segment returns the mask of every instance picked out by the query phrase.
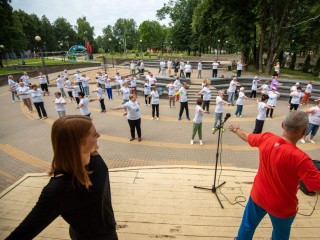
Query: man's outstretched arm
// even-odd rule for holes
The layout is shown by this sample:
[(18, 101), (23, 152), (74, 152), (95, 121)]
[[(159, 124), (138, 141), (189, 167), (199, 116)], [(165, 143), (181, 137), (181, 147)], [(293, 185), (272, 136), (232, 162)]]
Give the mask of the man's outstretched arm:
[(230, 131), (234, 133), (243, 140), (243, 141), (248, 142), (248, 135), (250, 134), (240, 129), (239, 125), (230, 125), (229, 128)]

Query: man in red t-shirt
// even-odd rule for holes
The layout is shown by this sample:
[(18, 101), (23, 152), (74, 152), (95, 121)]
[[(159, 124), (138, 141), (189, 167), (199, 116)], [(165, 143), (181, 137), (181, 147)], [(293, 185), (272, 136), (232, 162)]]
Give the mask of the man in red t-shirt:
[(300, 178), (304, 182), (308, 190), (320, 193), (320, 172), (314, 165), (310, 157), (296, 146), (297, 141), (303, 137), (307, 129), (309, 121), (306, 112), (295, 111), (288, 114), (282, 124), (283, 132), (280, 137), (268, 132), (260, 134), (250, 134), (239, 129), (239, 126), (232, 125), (228, 128), (243, 140), (247, 142), (253, 147), (258, 147), (260, 159), (259, 168), (253, 184), (249, 200), (246, 206), (241, 225), (238, 232), (237, 240), (244, 240), (252, 239), (255, 230), (264, 216), (268, 213), (273, 226), (272, 239), (280, 239), (282, 240), (289, 239), (291, 226), (298, 209), (298, 203), (297, 194)]

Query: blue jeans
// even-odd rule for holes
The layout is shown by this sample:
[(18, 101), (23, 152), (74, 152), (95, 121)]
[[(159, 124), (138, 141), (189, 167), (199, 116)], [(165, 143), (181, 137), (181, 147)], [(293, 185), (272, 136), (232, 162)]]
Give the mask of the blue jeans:
[(233, 106), (234, 104), (234, 100), (235, 92), (228, 92), (228, 102), (232, 104)]
[(241, 116), (242, 115), (243, 105), (237, 105), (237, 106), (236, 110), (235, 115), (240, 115)]
[(314, 125), (316, 124), (309, 123), (308, 129), (307, 130), (305, 134), (305, 136), (309, 135), (311, 131), (311, 136), (315, 136), (319, 128), (319, 125)]
[(108, 97), (108, 99), (112, 99), (113, 98), (112, 93), (112, 88), (106, 88)]
[(219, 120), (219, 126), (222, 122), (222, 117), (223, 113), (219, 113), (215, 112), (214, 129), (215, 128), (217, 127), (217, 123)]
[[(249, 197), (243, 216), (243, 217), (238, 233), (237, 240), (248, 240), (252, 239), (256, 228), (260, 222), (267, 213), (265, 210), (258, 205)], [(280, 218), (273, 216), (269, 213), (268, 214), (272, 223), (273, 228), (271, 240), (285, 240), (289, 239), (290, 234), (291, 226), (296, 216), (294, 216), (287, 218)]]

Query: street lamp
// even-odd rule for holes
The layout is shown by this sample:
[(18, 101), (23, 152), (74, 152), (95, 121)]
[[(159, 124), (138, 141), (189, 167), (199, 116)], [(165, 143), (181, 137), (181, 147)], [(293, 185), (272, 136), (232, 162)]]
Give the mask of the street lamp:
[(122, 50), (121, 47), (122, 49), (121, 45), (121, 41), (119, 41), (119, 52), (122, 57)]
[(8, 66), (6, 54), (4, 50), (5, 49), (4, 45), (0, 45), (0, 50), (1, 54), (0, 59), (1, 57), (0, 62), (1, 60), (1, 65), (3, 68), (2, 61), (2, 52), (5, 57), (6, 66), (8, 69)]
[(224, 42), (226, 43), (226, 54), (228, 53), (227, 50), (227, 45), (228, 47), (227, 43), (228, 45), (228, 41)]
[(218, 39), (217, 53), (217, 60), (218, 62), (219, 49), (220, 39)]
[(171, 58), (172, 56), (172, 51), (173, 53), (172, 44), (173, 42), (171, 41), (170, 43), (171, 47)]
[(110, 37), (108, 40), (110, 43), (110, 48), (112, 59), (112, 63), (114, 69), (114, 60), (113, 55), (112, 44), (112, 40)]
[(142, 42), (144, 41), (140, 39), (141, 51), (141, 57), (143, 60), (143, 55)]
[[(48, 85), (49, 83), (49, 79), (46, 66), (45, 65), (45, 61), (43, 56), (42, 47), (41, 49), (41, 44), (39, 44), (39, 47), (42, 61), (42, 66), (44, 70), (46, 77)], [(39, 43), (40, 43), (41, 40), (41, 37), (39, 36), (35, 36), (35, 40)]]

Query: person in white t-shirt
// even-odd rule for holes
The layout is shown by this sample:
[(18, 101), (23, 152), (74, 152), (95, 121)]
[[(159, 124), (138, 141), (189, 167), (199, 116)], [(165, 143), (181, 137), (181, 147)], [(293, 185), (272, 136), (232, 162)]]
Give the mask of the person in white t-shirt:
[(195, 116), (193, 120), (193, 128), (191, 141), (191, 145), (195, 144), (194, 143), (194, 138), (197, 132), (198, 132), (199, 142), (200, 145), (203, 145), (202, 136), (202, 128), (203, 114), (207, 112), (208, 111), (203, 110), (201, 106), (203, 102), (203, 100), (201, 99), (197, 99), (197, 105), (195, 109)]
[[(175, 89), (175, 93), (177, 93), (181, 87), (182, 85), (180, 79), (179, 75), (178, 77), (177, 75), (175, 82), (174, 80)], [(180, 95), (175, 95), (176, 97), (175, 101), (179, 101), (180, 97)]]
[(274, 76), (279, 76), (280, 70), (280, 62), (278, 61), (274, 67), (275, 71), (273, 75)]
[(243, 69), (243, 65), (240, 59), (237, 63), (237, 77), (241, 77), (241, 74)]
[(113, 96), (111, 82), (112, 80), (107, 76), (109, 75), (105, 75), (105, 77), (104, 81), (106, 92), (107, 90), (108, 99), (111, 100), (113, 99)]
[(197, 78), (200, 79), (201, 79), (202, 69), (203, 67), (202, 62), (200, 59), (197, 66), (198, 74)]
[(151, 86), (157, 85), (157, 80), (154, 76), (153, 73), (150, 72), (150, 75), (148, 79)]
[(115, 82), (116, 90), (118, 93), (118, 95), (120, 95), (120, 91), (119, 90), (121, 89), (122, 85), (122, 79), (119, 72), (117, 72), (115, 77), (114, 78)]
[(172, 71), (171, 73), (173, 65), (171, 58), (169, 58), (169, 60), (167, 62), (168, 73), (170, 77), (172, 75)]
[(186, 117), (190, 122), (189, 113), (188, 104), (187, 91), (186, 89), (188, 88), (187, 84), (184, 82), (183, 82), (181, 87), (178, 92), (175, 93), (175, 95), (180, 95), (180, 107), (179, 116), (178, 120), (180, 121), (183, 113), (185, 108), (186, 112)]
[(308, 110), (304, 111), (309, 114), (309, 125), (307, 130), (304, 136), (301, 140), (302, 143), (305, 143), (305, 138), (311, 133), (309, 141), (310, 142), (314, 144), (315, 144), (315, 141), (313, 139), (315, 135), (316, 135), (319, 128), (320, 122), (320, 98), (316, 100), (317, 104), (315, 107), (309, 108)]
[(73, 95), (73, 88), (72, 83), (67, 76), (65, 79), (65, 83), (64, 85), (66, 89), (66, 91), (68, 95), (70, 100), (68, 101), (71, 103), (75, 101), (75, 99)]
[(228, 93), (228, 102), (233, 106), (234, 106), (234, 102), (235, 94), (237, 86), (240, 86), (240, 82), (239, 84), (236, 77), (234, 77), (231, 81), (229, 85), (229, 87), (227, 91)]
[(261, 95), (265, 94), (268, 95), (268, 93), (271, 89), (270, 87), (270, 83), (267, 79), (267, 82), (266, 80), (262, 86), (258, 88), (261, 92)]
[(30, 96), (28, 92), (30, 90), (28, 86), (26, 86), (24, 82), (20, 82), (19, 85), (19, 87), (17, 89), (17, 94), (23, 102), (26, 107), (27, 105), (28, 111), (30, 114), (33, 110)]
[(219, 125), (223, 124), (222, 123), (222, 119), (224, 110), (224, 105), (229, 105), (231, 104), (223, 100), (223, 91), (221, 90), (218, 91), (218, 96), (216, 98), (216, 102), (215, 115), (214, 124), (212, 130), (214, 132), (216, 130), (218, 121), (219, 121)]
[(162, 76), (166, 76), (166, 65), (165, 60), (161, 59), (160, 63), (160, 67), (159, 65), (161, 72)]
[(180, 76), (181, 77), (185, 78), (183, 77), (185, 77), (184, 70), (185, 64), (183, 59), (182, 58), (180, 62), (179, 62)]
[(291, 112), (293, 110), (297, 111), (296, 110), (298, 109), (300, 102), (301, 98), (305, 95), (301, 92), (301, 88), (302, 87), (298, 86), (295, 91), (291, 92), (290, 95), (292, 98), (290, 103), (290, 107), (289, 112)]
[(203, 99), (203, 103), (202, 107), (204, 111), (206, 108), (206, 111), (209, 115), (209, 109), (211, 98), (210, 82), (207, 78), (204, 82), (204, 84), (201, 91), (198, 92), (197, 95), (200, 94), (201, 94), (201, 99)]
[(66, 97), (66, 95), (64, 91), (64, 78), (60, 76), (62, 75), (58, 74), (56, 81), (57, 85), (57, 87), (60, 91), (62, 95), (62, 97)]
[(130, 141), (136, 140), (135, 139), (135, 130), (137, 131), (138, 139), (139, 143), (142, 140), (141, 135), (141, 116), (140, 109), (139, 105), (136, 100), (136, 96), (133, 94), (131, 94), (129, 98), (129, 99), (130, 100), (123, 105), (118, 107), (110, 108), (113, 110), (117, 110), (124, 109), (125, 111), (124, 116), (127, 115), (128, 125), (129, 123), (131, 136)]
[(76, 74), (74, 74), (70, 80), (72, 81), (73, 78), (75, 78), (75, 81), (72, 83), (75, 83), (73, 84), (78, 83), (79, 87), (81, 92), (83, 92), (83, 88), (81, 79), (81, 75), (80, 70), (76, 70)]
[(135, 74), (137, 66), (136, 63), (132, 60), (130, 64), (130, 66), (131, 74)]
[(61, 117), (66, 116), (66, 113), (65, 106), (67, 103), (63, 97), (62, 96), (61, 92), (55, 92), (55, 97), (57, 98), (53, 101), (55, 104), (55, 108), (60, 118)]
[(99, 99), (101, 109), (101, 113), (105, 113), (106, 111), (106, 109), (104, 101), (103, 89), (101, 88), (99, 83), (97, 83), (97, 89), (91, 92), (95, 93), (94, 92), (98, 93), (97, 94), (97, 98)]
[(22, 76), (21, 77), (21, 78), (25, 84), (26, 86), (30, 86), (31, 85), (30, 78), (31, 77), (29, 77), (27, 72), (24, 72)]
[(79, 85), (79, 82), (76, 82), (73, 87), (73, 93), (72, 91), (73, 96), (75, 99), (77, 104), (81, 103), (80, 102), (80, 100), (78, 96), (78, 93), (81, 92)]
[(151, 86), (148, 79), (146, 78), (144, 86), (144, 91), (145, 101), (145, 105), (148, 106), (148, 105), (150, 106), (151, 99), (149, 98), (148, 97), (151, 92)]
[(254, 100), (256, 100), (256, 94), (258, 87), (258, 82), (261, 80), (256, 76), (255, 76), (252, 82), (252, 86), (251, 89), (252, 91), (250, 95), (250, 101), (253, 96)]
[(245, 102), (245, 101), (247, 98), (245, 95), (245, 88), (243, 87), (241, 87), (239, 93), (238, 98), (236, 102), (237, 108), (235, 113), (235, 117), (242, 117), (243, 106)]
[[(86, 96), (89, 97), (90, 93), (89, 84), (90, 78), (87, 77), (86, 74), (82, 74), (80, 81), (82, 82), (83, 90)], [(103, 90), (104, 90), (103, 87), (104, 87), (104, 83), (103, 81), (101, 85), (100, 83), (99, 85), (102, 89)]]
[(123, 101), (122, 104), (124, 104), (129, 101), (130, 91), (130, 90), (127, 83), (123, 83), (122, 85), (122, 89), (121, 87), (120, 91), (122, 94)]
[(258, 114), (255, 123), (255, 127), (253, 131), (253, 134), (258, 134), (262, 132), (265, 119), (266, 119), (266, 113), (267, 109), (271, 109), (273, 108), (269, 106), (265, 103), (267, 102), (269, 97), (266, 95), (262, 95), (261, 100), (262, 101), (258, 102)]
[(310, 81), (306, 88), (304, 93), (304, 97), (301, 100), (301, 104), (304, 105), (309, 105), (309, 100), (311, 96), (312, 88), (314, 86), (312, 86), (314, 83), (314, 81)]
[(277, 100), (279, 96), (280, 98), (280, 93), (276, 91), (276, 87), (273, 87), (271, 91), (267, 92), (269, 93), (267, 94), (269, 98), (268, 97), (267, 105), (272, 107), (271, 109), (267, 109), (266, 114), (266, 118), (268, 118), (269, 114), (270, 111), (270, 118), (273, 118), (274, 107), (275, 108), (277, 104)]
[(133, 76), (130, 78), (130, 84), (131, 94), (133, 94), (137, 96), (137, 77), (136, 79), (135, 75), (131, 75)]
[(184, 67), (186, 75), (186, 78), (191, 78), (191, 72), (193, 71), (192, 68), (192, 67), (189, 61), (187, 61), (186, 65)]
[(13, 80), (13, 75), (9, 75), (8, 78), (9, 91), (11, 91), (12, 97), (12, 102), (15, 102), (15, 96), (18, 100), (19, 102), (20, 100), (20, 99), (18, 95), (17, 94), (17, 89), (19, 86), (20, 85)]
[(49, 97), (50, 93), (48, 89), (48, 84), (46, 76), (41, 72), (39, 72), (39, 76), (35, 77), (39, 79), (40, 83), (41, 89), (43, 91), (43, 95), (44, 97), (46, 93)]
[(151, 98), (152, 112), (152, 121), (155, 117), (156, 114), (157, 120), (159, 120), (159, 94), (157, 90), (157, 86), (153, 86), (155, 87), (152, 87), (152, 90), (149, 96), (147, 97), (150, 98)]
[(85, 96), (84, 92), (78, 92), (78, 97), (80, 100), (79, 105), (78, 103), (77, 109), (80, 109), (80, 111), (82, 115), (90, 117), (91, 113), (89, 109), (89, 102), (91, 102), (96, 100), (98, 99), (90, 99), (86, 97)]
[(218, 76), (218, 71), (219, 63), (215, 60), (212, 64), (212, 77), (215, 78)]
[(297, 92), (297, 87), (301, 85), (300, 84), (299, 82), (296, 82), (295, 85), (293, 85), (290, 89), (290, 95), (289, 99), (288, 103), (289, 101), (289, 106), (287, 107), (290, 107), (291, 102), (292, 98), (291, 93), (295, 92), (296, 90)]
[(175, 88), (178, 87), (174, 84), (174, 80), (172, 79), (171, 79), (169, 84), (165, 87), (168, 89), (169, 105), (170, 109), (173, 105), (173, 108), (175, 108)]
[(37, 85), (32, 85), (30, 90), (28, 92), (31, 97), (33, 103), (37, 111), (39, 118), (37, 119), (46, 119), (48, 118), (47, 115), (44, 105), (44, 102), (42, 96), (43, 92), (42, 90), (37, 88)]

